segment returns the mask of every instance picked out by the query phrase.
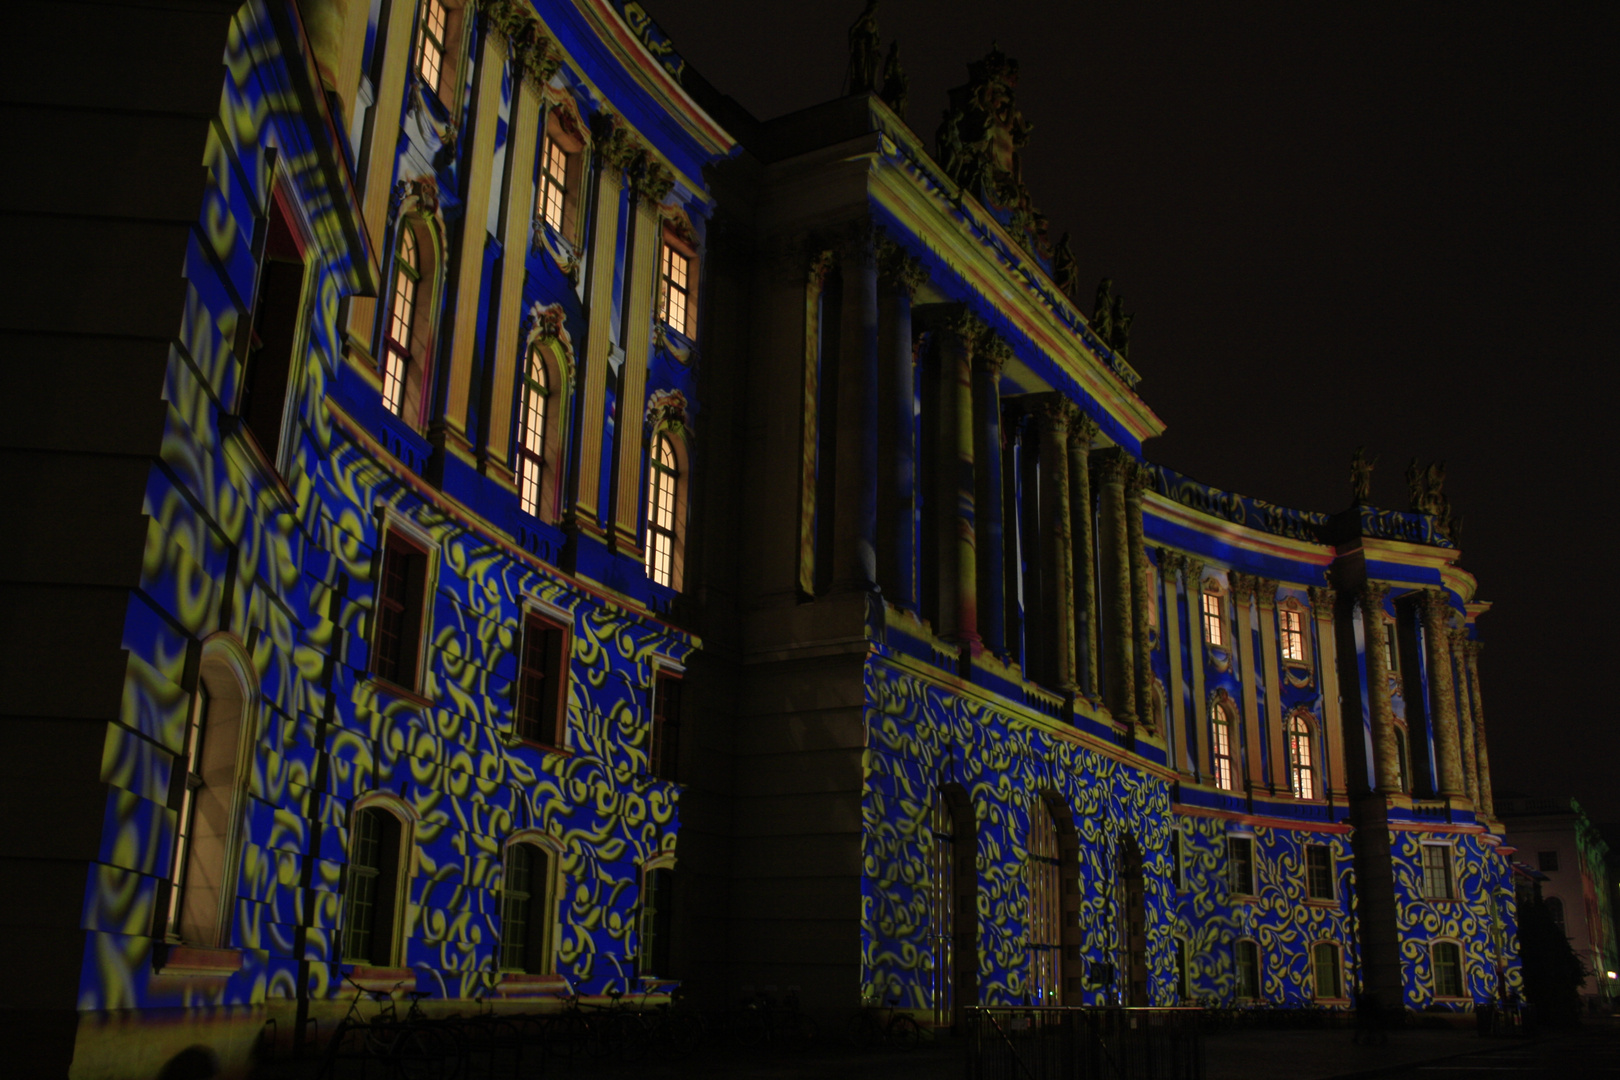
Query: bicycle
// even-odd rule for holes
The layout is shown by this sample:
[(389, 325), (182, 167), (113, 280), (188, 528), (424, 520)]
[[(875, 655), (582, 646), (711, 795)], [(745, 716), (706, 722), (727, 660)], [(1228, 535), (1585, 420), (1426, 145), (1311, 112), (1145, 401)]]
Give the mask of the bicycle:
[[(338, 1060), (360, 1060), (362, 1076), (367, 1073), (367, 1064), (374, 1061), (384, 1067), (385, 1074), (405, 1080), (452, 1080), (459, 1071), (462, 1055), (456, 1038), (428, 1018), (419, 1005), (426, 992), (409, 991), (410, 1004), (405, 1019), (399, 1019), (394, 994), (406, 984), (402, 981), (385, 990), (370, 990), (345, 973), (344, 977), (357, 991), (328, 1045), (319, 1075), (322, 1080), (336, 1075)], [(369, 1019), (360, 1009), (362, 995), (369, 996), (379, 1008)]]
[(865, 1002), (857, 1008), (851, 1019), (849, 1035), (855, 1045), (864, 1049), (869, 1049), (881, 1044), (891, 1049), (903, 1051), (913, 1051), (920, 1045), (922, 1034), (920, 1025), (910, 1014), (898, 1010), (897, 998), (884, 1006)]

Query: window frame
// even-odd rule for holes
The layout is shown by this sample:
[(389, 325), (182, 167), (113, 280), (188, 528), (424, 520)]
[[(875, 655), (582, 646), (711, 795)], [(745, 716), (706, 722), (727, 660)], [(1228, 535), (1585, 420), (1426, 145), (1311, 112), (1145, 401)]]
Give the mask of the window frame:
[[(1420, 841), (1420, 890), (1422, 899), (1429, 902), (1455, 902), (1457, 899), (1452, 844), (1441, 842)], [(1444, 873), (1443, 883), (1444, 887), (1443, 896), (1434, 891), (1430, 854), (1437, 854), (1436, 862)]]
[(1301, 709), (1289, 714), (1285, 736), (1287, 747), (1290, 789), (1294, 798), (1302, 800), (1317, 800), (1321, 797), (1315, 751), (1315, 725), (1313, 719)]
[[(410, 885), (415, 869), (415, 814), (406, 802), (388, 793), (374, 792), (356, 801), (350, 811), (344, 880), (339, 946), (340, 960), (346, 965), (388, 969), (399, 961), (405, 928)], [(374, 819), (376, 815), (386, 815), (396, 830), (392, 866), (366, 867), (360, 864), (356, 848), (362, 837), (359, 832), (361, 821)], [(387, 897), (388, 923), (385, 934), (379, 935), (377, 922), (379, 905), (373, 902), (365, 933), (371, 947), (363, 957), (351, 948), (356, 929), (357, 880), (359, 876), (382, 879), (374, 895)], [(376, 944), (380, 937), (385, 939), (379, 954)], [(378, 842), (388, 839), (385, 831)]]
[[(1284, 664), (1309, 669), (1311, 662), (1310, 621), (1308, 613), (1296, 598), (1290, 597), (1280, 603), (1277, 609), (1279, 650)], [(1296, 646), (1297, 655), (1290, 655), (1290, 643)], [(1290, 627), (1290, 620), (1298, 624)]]
[[(666, 853), (649, 860), (641, 868), (636, 914), (637, 944), (635, 963), (637, 974), (645, 980), (672, 979), (673, 956), (671, 945), (673, 934), (673, 897), (676, 874), (675, 856)], [(661, 892), (653, 887), (658, 880), (667, 884)]]
[[(568, 703), (571, 690), (573, 625), (571, 618), (559, 609), (532, 603), (525, 605), (517, 656), (518, 676), (513, 682), (513, 736), (522, 743), (559, 752), (569, 751)], [(537, 669), (531, 666), (531, 643), (544, 652), (539, 657), (542, 666)], [(538, 676), (541, 685), (537, 694), (530, 694), (531, 679)], [(532, 716), (527, 712), (533, 702), (543, 710), (539, 716)], [(544, 685), (547, 678), (556, 685), (548, 688)], [(544, 635), (537, 643), (535, 634)]]
[[(680, 764), (679, 760), (683, 717), (681, 712), (684, 689), (684, 669), (674, 664), (655, 663), (650, 688), (648, 767), (648, 775), (672, 783), (679, 782)], [(672, 700), (675, 707), (672, 719), (668, 708)]]
[(1029, 988), (1037, 1006), (1062, 1004), (1062, 894), (1063, 848), (1057, 820), (1045, 796), (1037, 795), (1030, 803), (1029, 832), (1026, 846), (1029, 971)]
[(1217, 697), (1211, 701), (1209, 717), (1210, 732), (1211, 774), (1217, 788), (1227, 791), (1238, 791), (1239, 769), (1239, 755), (1235, 745), (1236, 724), (1233, 712), (1221, 698)]
[[(522, 829), (507, 838), (502, 850), (502, 879), (500, 889), (500, 933), (496, 953), (497, 969), (504, 979), (528, 977), (546, 978), (556, 976), (560, 921), (559, 906), (564, 898), (562, 863), (566, 849), (559, 839), (536, 829)], [(514, 957), (513, 945), (508, 931), (512, 920), (513, 905), (519, 902), (525, 904), (524, 933), (517, 965), (510, 962)], [(510, 876), (516, 853), (521, 850), (537, 853), (544, 862), (530, 863), (524, 888), (516, 888)], [(536, 907), (541, 917), (538, 935), (534, 929)], [(539, 953), (538, 961), (532, 954), (537, 948)], [(537, 875), (540, 889), (535, 889)]]
[[(445, 96), (443, 92), (451, 55), (451, 46), (457, 26), (459, 10), (443, 0), (421, 0), (416, 15), (414, 53), (411, 63), (411, 72), (433, 95), (443, 101)], [(437, 52), (431, 73), (424, 68), (430, 41)], [(430, 17), (435, 10), (441, 15), (441, 23), (436, 34), (430, 24)]]
[[(1234, 898), (1251, 899), (1258, 897), (1258, 862), (1256, 852), (1256, 839), (1253, 835), (1228, 834), (1226, 838), (1227, 878), (1229, 892)], [(1247, 854), (1240, 858), (1237, 845), (1242, 845)]]
[(1230, 646), (1226, 638), (1225, 627), (1225, 593), (1214, 579), (1206, 579), (1201, 586), (1201, 626), (1204, 644), (1211, 648), (1228, 649)]
[[(1337, 1001), (1346, 1000), (1342, 949), (1337, 941), (1322, 939), (1313, 943), (1311, 949), (1311, 966), (1313, 999), (1320, 1001)], [(1333, 984), (1331, 993), (1323, 993), (1322, 962), (1324, 951), (1331, 959)]]
[[(436, 548), (426, 537), (390, 513), (384, 521), (375, 561), (375, 588), (371, 618), (369, 670), (373, 679), (411, 697), (422, 700), (423, 677), (427, 667), (427, 644), (431, 634), (432, 599), (436, 588)], [(405, 581), (405, 598), (399, 602), (404, 621), (396, 638), (409, 646), (410, 670), (408, 678), (398, 678), (402, 670), (387, 675), (381, 668), (387, 654), (381, 643), (386, 628), (384, 606), (392, 601), (384, 596), (391, 554), (408, 560), (404, 573), (415, 576)], [(389, 664), (403, 666), (403, 658), (393, 658)]]
[[(1306, 843), (1304, 868), (1307, 900), (1312, 903), (1337, 905), (1339, 901), (1336, 868), (1336, 854), (1331, 844)], [(1318, 856), (1326, 864), (1320, 867), (1313, 865), (1313, 856)], [(1325, 876), (1325, 888), (1320, 888), (1319, 874)]]
[[(534, 517), (546, 519), (546, 472), (549, 466), (547, 451), (551, 424), (555, 419), (550, 403), (552, 395), (551, 375), (543, 347), (537, 343), (528, 348), (524, 371), (520, 380), (519, 426), (516, 449), (517, 477), (520, 509)], [(533, 418), (538, 415), (538, 432), (533, 430)]]
[[(1429, 942), (1430, 984), (1434, 997), (1439, 1000), (1461, 1001), (1470, 999), (1468, 988), (1466, 966), (1467, 962), (1466, 951), (1459, 942), (1451, 939), (1437, 939)], [(1440, 953), (1442, 949), (1450, 950), (1454, 955), (1454, 963), (1446, 965), (1454, 971), (1456, 980), (1455, 993), (1443, 992), (1451, 987), (1442, 986)]]
[[(672, 228), (664, 228), (657, 266), (657, 319), (659, 324), (688, 340), (695, 340), (698, 259), (692, 245), (679, 237)], [(681, 281), (677, 282), (673, 273), (676, 259), (681, 261)]]
[[(541, 133), (538, 165), (539, 179), (535, 194), (534, 218), (573, 249), (580, 243), (584, 191), (586, 187), (587, 138), (572, 103), (559, 96), (549, 97)], [(553, 150), (562, 156), (562, 174), (560, 180), (552, 170)], [(549, 210), (549, 200), (553, 189), (558, 193), (558, 210), (555, 222)]]
[[(644, 509), (646, 517), (646, 549), (645, 566), (648, 577), (662, 587), (680, 590), (683, 564), (682, 537), (682, 481), (684, 477), (681, 454), (671, 433), (665, 430), (655, 430), (652, 436), (647, 462), (647, 494)], [(661, 524), (660, 519), (665, 510), (663, 497), (667, 494), (668, 525)], [(671, 463), (664, 463), (662, 452), (667, 447)], [(659, 540), (667, 541), (668, 549), (660, 551)], [(658, 565), (660, 555), (667, 563), (660, 572)], [(661, 477), (668, 477), (667, 489), (660, 483)]]
[[(1234, 995), (1239, 1002), (1259, 1002), (1264, 1000), (1263, 991), (1263, 969), (1262, 952), (1257, 940), (1250, 938), (1239, 938), (1233, 944), (1233, 955), (1235, 979)], [(1244, 959), (1246, 951), (1252, 961), (1252, 992), (1245, 994), (1245, 967)]]

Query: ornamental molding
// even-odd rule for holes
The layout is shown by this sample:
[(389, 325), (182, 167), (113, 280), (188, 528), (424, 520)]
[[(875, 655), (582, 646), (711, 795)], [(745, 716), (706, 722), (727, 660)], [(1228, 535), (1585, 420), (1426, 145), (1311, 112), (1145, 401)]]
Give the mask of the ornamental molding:
[(657, 391), (649, 396), (645, 413), (645, 423), (649, 432), (655, 433), (661, 430), (680, 432), (686, 429), (688, 403), (683, 393), (677, 389)]

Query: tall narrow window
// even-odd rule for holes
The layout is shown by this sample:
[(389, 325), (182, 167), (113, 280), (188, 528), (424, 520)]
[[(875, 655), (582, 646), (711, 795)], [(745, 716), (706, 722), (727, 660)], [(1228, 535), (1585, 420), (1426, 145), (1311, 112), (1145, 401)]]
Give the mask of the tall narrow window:
[(1565, 929), (1565, 915), (1563, 901), (1558, 897), (1546, 897), (1543, 902), (1545, 910), (1550, 918), (1561, 932)]
[(1031, 806), (1028, 860), (1030, 971), (1031, 1002), (1037, 1005), (1059, 1005), (1059, 963), (1061, 952), (1061, 866), (1057, 827), (1050, 810), (1044, 799), (1036, 799)]
[(660, 671), (654, 681), (652, 742), (649, 759), (652, 774), (662, 780), (676, 781), (680, 743), (682, 680), (677, 676)]
[(1454, 891), (1451, 867), (1451, 849), (1449, 844), (1421, 844), (1422, 866), (1422, 887), (1424, 897), (1430, 899), (1454, 899)]
[(1206, 589), (1202, 594), (1203, 629), (1206, 643), (1211, 646), (1220, 647), (1225, 645), (1224, 639), (1222, 609), (1222, 595), (1214, 589)]
[(239, 414), (273, 464), (278, 454), (297, 348), (299, 319), (302, 308), (305, 267), (302, 248), (279, 192), (272, 199), (253, 315)]
[(354, 814), (347, 886), (343, 953), (345, 961), (385, 967), (393, 964), (394, 932), (400, 863), (401, 829), (399, 818), (381, 808), (366, 808)]
[(1398, 789), (1405, 792), (1410, 790), (1408, 758), (1408, 735), (1404, 726), (1397, 724), (1394, 728), (1394, 737), (1397, 759), (1397, 768), (1399, 774), (1396, 779)]
[(541, 517), (541, 497), (543, 472), (546, 466), (545, 455), (546, 428), (550, 385), (544, 356), (539, 348), (532, 348), (529, 353), (523, 386), (523, 396), (518, 451), (518, 472), (520, 503), (524, 512)]
[(1291, 607), (1283, 607), (1278, 610), (1283, 658), (1288, 661), (1305, 661), (1307, 657), (1303, 613)]
[(1316, 798), (1315, 769), (1313, 755), (1310, 722), (1303, 716), (1296, 713), (1288, 721), (1288, 741), (1292, 792), (1295, 798), (1310, 799)]
[(185, 891), (198, 792), (203, 786), (201, 751), (204, 719), (209, 709), (209, 695), (205, 686), (200, 686), (193, 698), (187, 726), (183, 768), (176, 770), (173, 781), (177, 789), (176, 833), (172, 864), (166, 930), (171, 939), (184, 940), (181, 922), (181, 906)]
[(1332, 850), (1325, 844), (1307, 844), (1306, 849), (1306, 863), (1307, 893), (1310, 900), (1331, 901), (1336, 898)]
[(396, 256), (392, 307), (385, 349), (383, 379), (383, 399), (385, 407), (397, 415), (403, 415), (408, 365), (411, 359), (411, 348), (418, 290), (421, 277), (418, 242), (413, 228), (408, 221), (401, 221), (399, 228), (399, 248)]
[(417, 55), (417, 72), (430, 91), (437, 93), (439, 87), (445, 56), (448, 18), (446, 8), (442, 0), (423, 0)]
[(399, 687), (414, 691), (418, 685), (418, 670), (427, 564), (427, 556), (423, 550), (391, 530), (386, 534), (374, 612), (375, 628), (373, 648), (374, 670), (377, 676)]
[(1397, 622), (1386, 617), (1383, 621), (1385, 657), (1388, 671), (1394, 675), (1400, 671), (1399, 657), (1399, 650), (1397, 638)]
[(550, 974), (552, 966), (552, 933), (555, 916), (555, 899), (551, 885), (553, 875), (552, 856), (543, 848), (528, 843), (513, 843), (508, 847), (503, 885), (501, 936), (501, 966), (503, 970), (533, 974)]
[(1251, 896), (1256, 894), (1255, 882), (1254, 843), (1252, 837), (1230, 836), (1227, 841), (1228, 851), (1228, 867), (1230, 891), (1235, 895)]
[(675, 587), (675, 558), (677, 550), (677, 497), (679, 477), (673, 444), (667, 435), (661, 433), (657, 438), (650, 458), (647, 516), (648, 525), (647, 566), (649, 575), (655, 583), (668, 587)]
[(541, 215), (548, 225), (560, 233), (564, 227), (568, 192), (569, 162), (569, 152), (548, 132), (544, 141), (541, 194), (540, 199)]
[(1330, 942), (1319, 942), (1313, 948), (1313, 960), (1315, 991), (1315, 997), (1319, 999), (1337, 999), (1343, 997), (1340, 973), (1340, 959), (1338, 946)]
[(1438, 997), (1459, 998), (1464, 996), (1463, 974), (1462, 961), (1459, 946), (1452, 942), (1434, 942), (1430, 949), (1433, 972), (1434, 993)]
[(565, 745), (565, 723), (568, 691), (567, 682), (570, 635), (566, 629), (536, 615), (525, 618), (523, 637), (516, 726), (517, 733), (521, 739), (560, 748)]
[(1212, 764), (1217, 787), (1227, 790), (1235, 790), (1235, 775), (1230, 716), (1220, 703), (1212, 705), (1210, 715)]
[(663, 247), (660, 272), (661, 286), (659, 318), (673, 330), (683, 335), (688, 334), (688, 323), (690, 296), (690, 257), (666, 242)]
[(1251, 940), (1240, 940), (1235, 945), (1234, 954), (1237, 979), (1236, 993), (1238, 998), (1245, 1001), (1255, 1001), (1260, 999), (1260, 964), (1258, 944)]
[(666, 866), (648, 871), (644, 875), (640, 919), (639, 966), (641, 975), (652, 977), (671, 977), (671, 941), (674, 871)]

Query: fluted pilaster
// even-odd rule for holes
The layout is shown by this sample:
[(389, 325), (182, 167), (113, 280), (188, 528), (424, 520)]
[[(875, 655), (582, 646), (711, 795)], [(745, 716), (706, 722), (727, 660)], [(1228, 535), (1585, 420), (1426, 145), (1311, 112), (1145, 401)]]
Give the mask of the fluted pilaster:
[(1100, 549), (1103, 602), (1107, 624), (1104, 646), (1108, 662), (1107, 700), (1114, 720), (1133, 724), (1137, 718), (1136, 681), (1136, 641), (1134, 627), (1130, 539), (1126, 482), (1131, 459), (1123, 450), (1116, 447), (1095, 454), (1101, 525)]
[(1045, 396), (1036, 411), (1040, 434), (1040, 458), (1042, 465), (1040, 551), (1045, 565), (1046, 617), (1046, 673), (1054, 688), (1066, 691), (1075, 689), (1073, 555), (1068, 467), (1068, 434), (1074, 407), (1059, 395)]
[(1428, 669), (1431, 725), (1434, 733), (1439, 764), (1439, 793), (1444, 796), (1462, 797), (1466, 790), (1461, 755), (1456, 706), (1446, 622), (1452, 610), (1445, 593), (1437, 589), (1423, 590), (1419, 601), (1423, 618), (1425, 651)]
[(1388, 686), (1389, 673), (1386, 649), (1383, 602), (1388, 590), (1381, 584), (1368, 582), (1361, 591), (1362, 614), (1369, 708), (1373, 729), (1375, 780), (1376, 791), (1385, 794), (1395, 794), (1401, 790), (1400, 764)]
[(1149, 638), (1150, 616), (1149, 605), (1155, 602), (1147, 589), (1147, 556), (1143, 526), (1142, 495), (1151, 478), (1151, 472), (1143, 463), (1132, 461), (1128, 467), (1125, 486), (1126, 504), (1125, 508), (1127, 541), (1129, 549), (1129, 576), (1131, 595), (1131, 638), (1134, 648), (1134, 692), (1137, 718), (1146, 726), (1152, 728), (1156, 722), (1152, 705), (1152, 674)]
[(1068, 427), (1070, 533), (1073, 550), (1075, 637), (1077, 660), (1077, 679), (1081, 693), (1092, 698), (1099, 697), (1099, 641), (1095, 531), (1093, 522), (1090, 468), (1091, 446), (1099, 431), (1096, 421), (1081, 413)]

